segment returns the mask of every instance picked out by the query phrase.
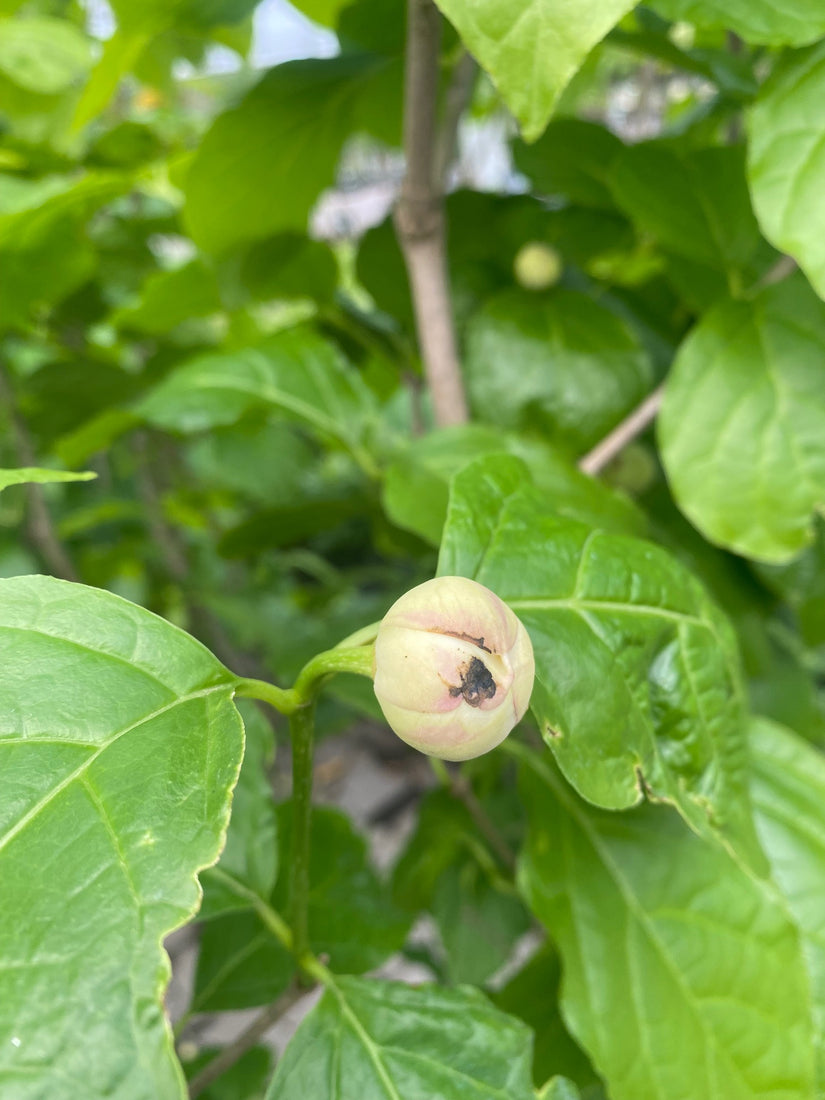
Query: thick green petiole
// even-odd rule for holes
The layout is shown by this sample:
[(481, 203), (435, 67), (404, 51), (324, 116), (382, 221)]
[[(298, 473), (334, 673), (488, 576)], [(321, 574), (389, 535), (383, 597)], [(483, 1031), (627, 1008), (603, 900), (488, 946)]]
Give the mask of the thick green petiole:
[(322, 653), (311, 659), (303, 668), (291, 689), (283, 689), (265, 681), (254, 679), (238, 679), (235, 694), (266, 702), (288, 717), (292, 749), (293, 801), (293, 826), (290, 855), (289, 910), (292, 943), (290, 948), (298, 960), (311, 958), (308, 923), (308, 900), (310, 884), (310, 852), (315, 702), (324, 680), (333, 673), (348, 672), (372, 677), (374, 673), (374, 644), (357, 644), (374, 639), (375, 627), (367, 627), (331, 650)]

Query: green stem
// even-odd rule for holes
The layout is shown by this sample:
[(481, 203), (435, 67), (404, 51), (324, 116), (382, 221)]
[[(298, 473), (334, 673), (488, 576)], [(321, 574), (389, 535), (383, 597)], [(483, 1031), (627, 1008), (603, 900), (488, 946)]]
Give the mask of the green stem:
[(320, 682), (328, 675), (339, 672), (348, 672), (362, 675), (372, 678), (374, 674), (374, 649), (371, 645), (352, 648), (336, 648), (319, 654), (306, 664), (297, 679), (293, 689), (299, 701), (298, 706), (304, 705), (312, 699), (320, 688)]
[(283, 714), (290, 714), (298, 704), (294, 689), (283, 689), (263, 680), (248, 678), (240, 678), (237, 682), (235, 694), (240, 697), (250, 698), (269, 703), (276, 710)]
[(339, 650), (343, 648), (352, 648), (370, 645), (375, 641), (380, 626), (380, 622), (375, 622), (359, 629), (346, 637), (336, 644), (335, 649)]
[(308, 902), (310, 883), (310, 845), (313, 766), (314, 700), (296, 710), (289, 716), (290, 734), (292, 743), (293, 805), (293, 827), (291, 849), (289, 908), (294, 941), (293, 950), (298, 959), (309, 953)]
[(324, 679), (333, 673), (347, 672), (374, 677), (374, 645), (358, 644), (368, 639), (373, 640), (376, 628), (372, 625), (345, 640), (340, 646), (317, 655), (304, 666), (292, 689), (284, 690), (263, 680), (239, 678), (236, 683), (236, 695), (263, 700), (288, 717), (292, 747), (293, 799), (293, 829), (291, 847), (289, 894), (289, 910), (291, 929), (285, 926), (279, 929), (270, 924), (272, 913), (263, 914), (256, 903), (256, 908), (278, 938), (286, 944), (284, 933), (288, 933), (290, 938), (289, 949), (307, 974), (306, 960), (311, 959), (308, 922), (308, 900), (310, 885), (310, 847), (313, 765), (314, 717), (316, 698)]
[(378, 626), (372, 625), (355, 633), (333, 649), (317, 655), (304, 665), (292, 689), (283, 689), (263, 680), (248, 678), (239, 678), (236, 683), (236, 695), (260, 700), (268, 703), (281, 713), (288, 716), (305, 706), (315, 697), (325, 677), (338, 672), (348, 672), (373, 678), (374, 672), (374, 646), (362, 644), (364, 640), (372, 641)]

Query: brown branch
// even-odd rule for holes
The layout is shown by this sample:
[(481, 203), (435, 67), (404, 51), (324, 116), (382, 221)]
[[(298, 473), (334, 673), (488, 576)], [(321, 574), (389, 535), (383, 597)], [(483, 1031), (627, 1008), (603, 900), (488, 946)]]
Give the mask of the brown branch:
[(197, 1074), (190, 1080), (188, 1088), (188, 1097), (192, 1100), (203, 1092), (216, 1080), (236, 1063), (248, 1051), (253, 1048), (272, 1026), (299, 1000), (307, 994), (308, 990), (295, 985), (289, 989), (273, 1003), (265, 1007), (245, 1029)]
[(462, 773), (450, 773), (450, 789), (452, 794), (464, 804), (475, 824), (505, 868), (512, 873), (516, 867), (516, 856), (496, 826), (475, 794), (469, 781)]
[(443, 189), (447, 189), (449, 170), (455, 158), (458, 145), (458, 131), (461, 118), (471, 99), (478, 68), (474, 58), (465, 50), (455, 65), (445, 98), (443, 116), (436, 140), (434, 177)]
[(656, 389), (634, 410), (587, 454), (578, 463), (579, 469), (584, 473), (594, 476), (602, 471), (620, 452), (626, 445), (636, 438), (653, 422), (659, 411), (663, 399), (664, 383)]
[[(136, 483), (139, 496), (143, 505), (148, 529), (166, 572), (172, 581), (179, 586), (189, 620), (190, 631), (209, 647), (223, 664), (239, 675), (256, 679), (265, 679), (267, 674), (253, 657), (235, 648), (219, 620), (193, 596), (190, 580), (190, 566), (186, 547), (178, 532), (164, 517), (161, 493), (153, 472), (151, 448), (147, 434), (139, 431), (133, 438), (133, 449), (136, 460)], [(270, 708), (260, 707), (271, 725), (275, 719)]]
[[(65, 580), (80, 582), (80, 577), (66, 548), (58, 535), (47, 504), (43, 486), (33, 483), (26, 486), (27, 498), (26, 537), (52, 575)], [(27, 426), (15, 408), (13, 391), (4, 373), (0, 370), (0, 398), (7, 405), (10, 425), (18, 462), (21, 467), (36, 467), (38, 463), (35, 450)]]
[(404, 122), (405, 174), (395, 212), (396, 231), (410, 282), (418, 338), (425, 374), (431, 393), (436, 423), (440, 426), (467, 422), (468, 414), (454, 328), (446, 258), (443, 188), (436, 176), (436, 115), (441, 27), (441, 16), (431, 0), (408, 0)]

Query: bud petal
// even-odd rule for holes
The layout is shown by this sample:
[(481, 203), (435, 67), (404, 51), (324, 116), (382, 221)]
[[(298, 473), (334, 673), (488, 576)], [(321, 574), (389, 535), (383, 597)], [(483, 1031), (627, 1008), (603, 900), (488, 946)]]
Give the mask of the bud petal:
[(464, 760), (483, 754), (499, 744), (526, 712), (534, 682), (534, 657), (529, 635), (517, 617), (491, 590), (464, 577), (438, 577), (407, 592), (390, 608), (379, 627), (375, 648), (374, 692), (389, 724), (400, 739), (427, 754), (447, 760)]

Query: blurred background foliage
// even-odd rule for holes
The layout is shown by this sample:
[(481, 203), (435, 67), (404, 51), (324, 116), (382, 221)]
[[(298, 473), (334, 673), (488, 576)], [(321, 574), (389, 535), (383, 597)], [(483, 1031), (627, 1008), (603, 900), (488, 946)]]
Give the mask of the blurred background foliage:
[[(401, 180), (403, 6), (399, 0), (165, 1), (0, 0), (0, 464), (94, 471), (95, 481), (11, 488), (0, 496), (0, 577), (44, 571), (121, 594), (194, 633), (234, 671), (288, 685), (309, 657), (380, 616), (400, 593), (434, 574), (451, 477), (475, 458), (503, 452), (520, 457), (555, 511), (610, 531), (648, 536), (671, 550), (705, 582), (738, 631), (753, 708), (821, 745), (825, 742), (825, 536), (818, 520), (809, 546), (786, 565), (752, 561), (705, 540), (675, 506), (650, 432), (625, 449), (597, 482), (578, 471), (576, 462), (662, 381), (686, 332), (720, 298), (753, 294), (782, 259), (759, 231), (746, 184), (742, 118), (779, 53), (707, 22), (701, 30), (681, 21), (683, 4), (636, 7), (595, 49), (565, 91), (544, 135), (527, 145), (487, 75), (476, 73), (448, 175), (449, 275), (473, 423), (437, 429), (422, 381), (409, 289), (390, 214)], [(413, 914), (429, 911), (444, 949), (407, 943), (407, 952), (449, 982), (486, 982), (530, 920), (484, 848), (471, 844), (464, 805), (440, 791), (429, 794), (389, 890), (365, 869), (363, 844), (340, 813), (319, 811), (320, 852), (351, 860), (363, 888), (342, 945), (333, 926), (316, 933), (345, 969), (363, 970), (402, 945)], [(222, 986), (210, 971), (211, 946), (247, 935), (217, 904), (205, 938), (195, 997), (198, 1012), (260, 1004), (277, 996), (289, 972), (251, 954)], [(369, 682), (333, 682), (318, 715), (322, 733), (382, 730)], [(515, 848), (525, 827), (505, 762), (470, 764), (474, 790)], [(549, 946), (496, 995), (503, 1008), (529, 1016), (537, 1003), (528, 990), (559, 986), (559, 963)], [(568, 1059), (571, 1078), (597, 1089), (586, 1058), (567, 1035), (552, 997), (531, 1022)], [(443, 95), (463, 55), (458, 36), (447, 26), (442, 46)], [(468, 929), (486, 940), (489, 954), (466, 953)], [(256, 768), (267, 764), (266, 732), (257, 731)], [(368, 934), (375, 949), (362, 958), (356, 942)]]

